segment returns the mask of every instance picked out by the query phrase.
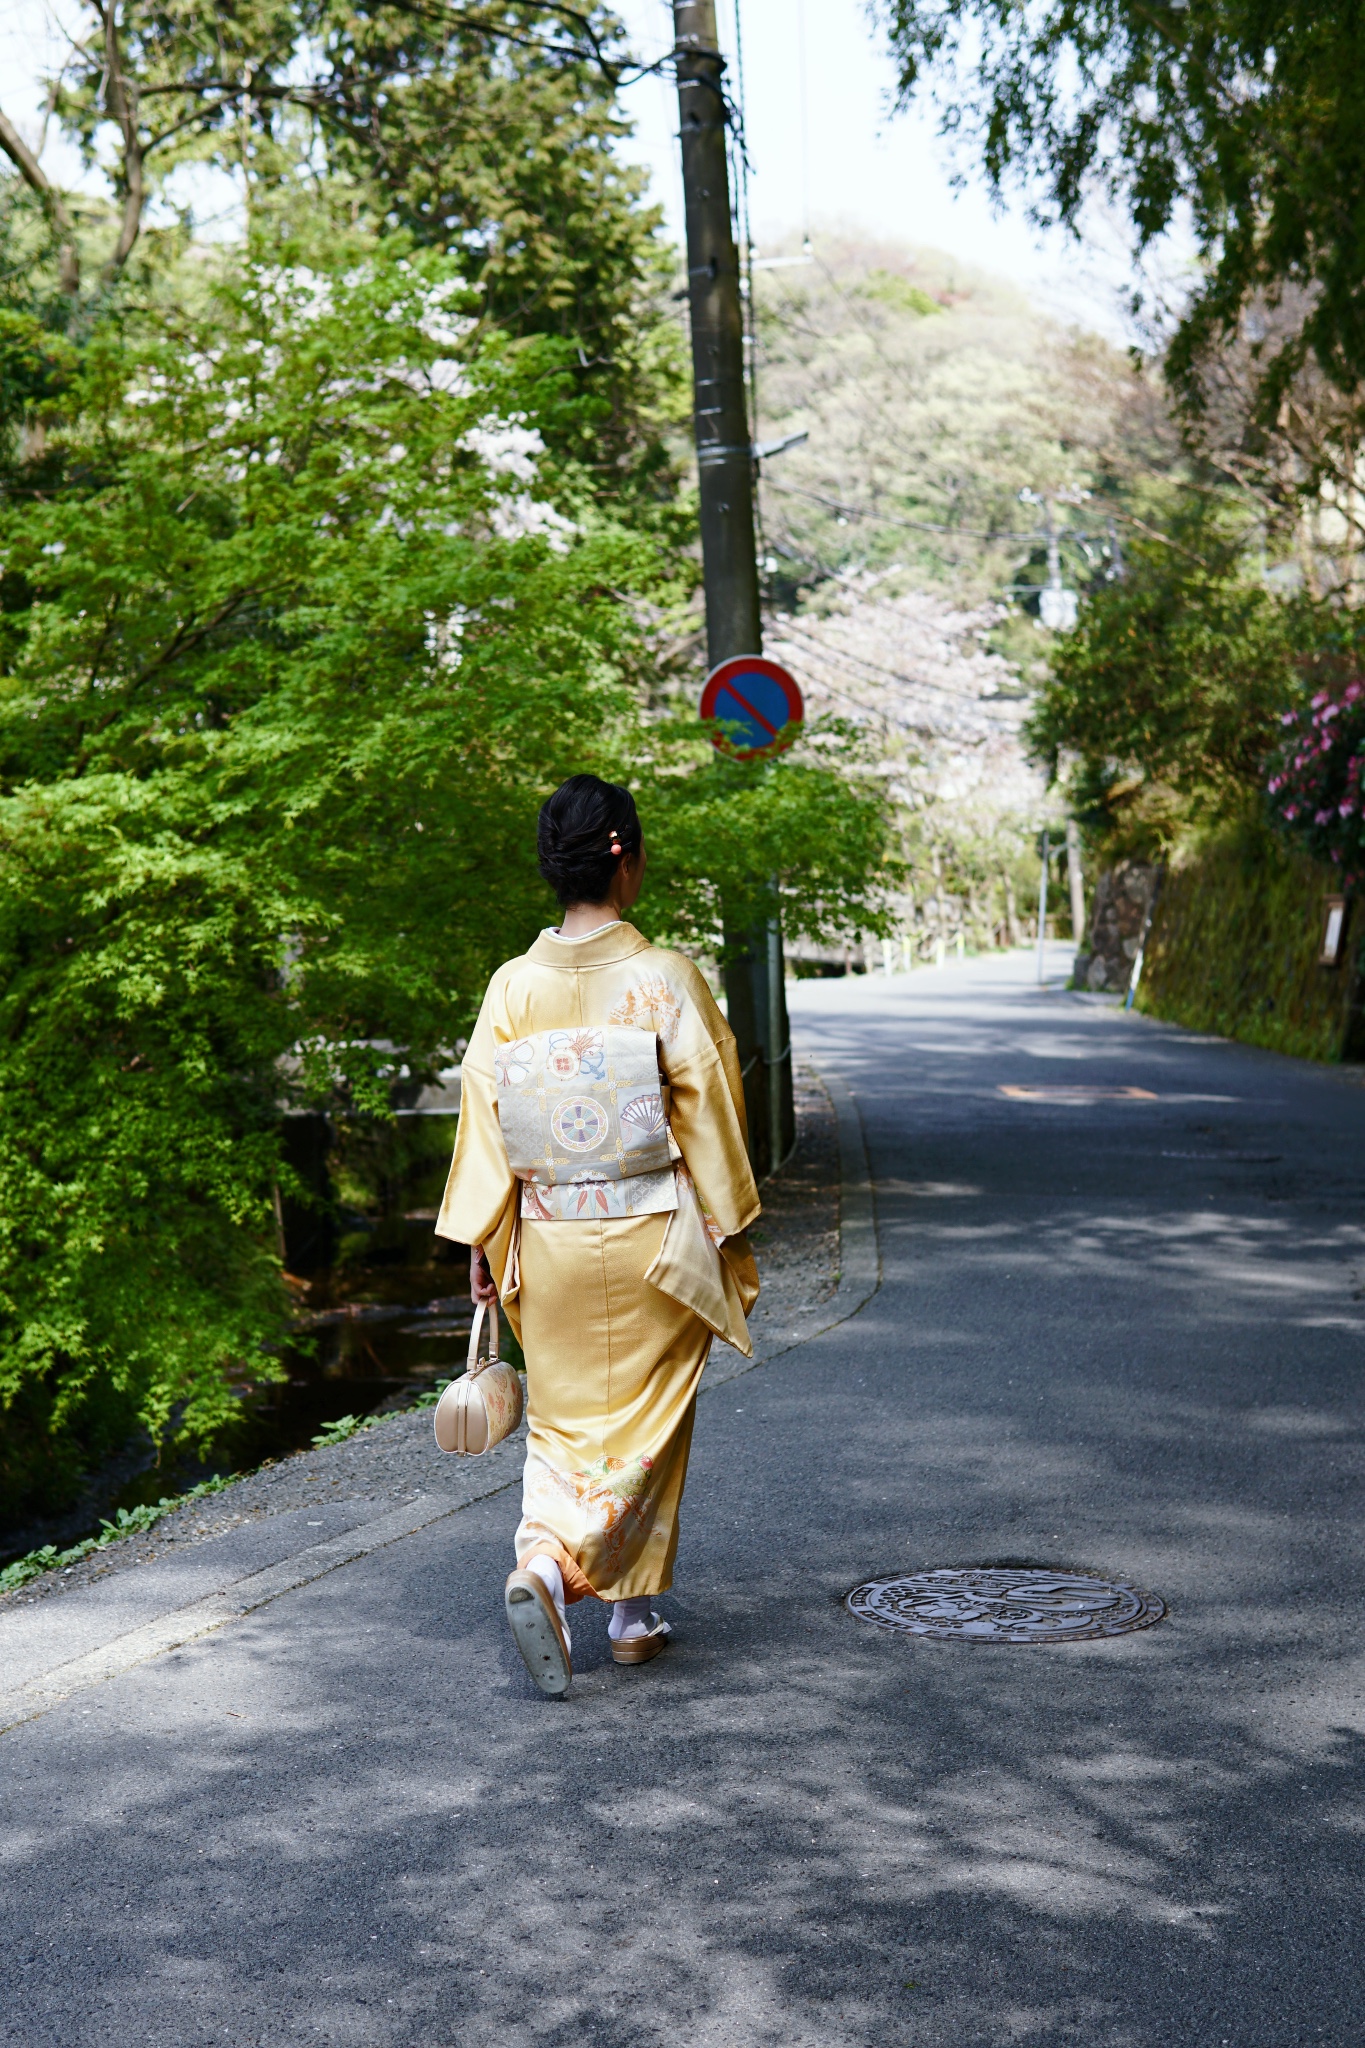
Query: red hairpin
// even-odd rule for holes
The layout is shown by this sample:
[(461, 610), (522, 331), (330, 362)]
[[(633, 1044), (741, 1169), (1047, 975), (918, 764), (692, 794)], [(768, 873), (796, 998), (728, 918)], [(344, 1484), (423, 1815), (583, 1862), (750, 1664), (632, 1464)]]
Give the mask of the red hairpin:
[(617, 832), (613, 829), (611, 835), (610, 853), (612, 857), (617, 857), (621, 855), (623, 851)]

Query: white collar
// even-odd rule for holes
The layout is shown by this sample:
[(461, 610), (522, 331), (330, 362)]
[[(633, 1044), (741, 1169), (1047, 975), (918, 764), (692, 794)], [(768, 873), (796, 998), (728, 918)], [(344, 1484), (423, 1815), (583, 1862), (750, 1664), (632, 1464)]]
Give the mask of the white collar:
[(572, 938), (566, 939), (559, 930), (552, 928), (545, 928), (542, 935), (559, 943), (575, 944), (597, 936), (622, 924), (623, 920), (616, 918), (605, 922), (591, 931), (577, 934)]

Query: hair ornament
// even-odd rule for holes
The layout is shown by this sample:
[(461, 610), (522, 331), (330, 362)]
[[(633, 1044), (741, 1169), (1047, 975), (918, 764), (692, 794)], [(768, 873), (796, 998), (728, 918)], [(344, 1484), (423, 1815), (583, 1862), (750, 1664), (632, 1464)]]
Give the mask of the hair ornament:
[(611, 833), (611, 841), (609, 850), (612, 857), (621, 857), (623, 850), (618, 833), (614, 828)]

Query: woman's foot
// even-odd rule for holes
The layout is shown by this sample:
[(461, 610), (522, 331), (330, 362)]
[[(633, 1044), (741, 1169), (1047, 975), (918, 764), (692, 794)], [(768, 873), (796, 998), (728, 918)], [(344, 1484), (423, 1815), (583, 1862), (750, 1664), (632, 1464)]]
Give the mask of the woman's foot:
[(565, 1618), (563, 1583), (558, 1565), (549, 1557), (537, 1556), (508, 1576), (505, 1588), (505, 1612), (518, 1649), (534, 1682), (542, 1692), (555, 1698), (564, 1694), (572, 1677), (571, 1639)]
[(650, 1660), (662, 1650), (671, 1632), (669, 1625), (653, 1611), (651, 1595), (616, 1602), (608, 1631), (614, 1661), (624, 1664), (637, 1664)]

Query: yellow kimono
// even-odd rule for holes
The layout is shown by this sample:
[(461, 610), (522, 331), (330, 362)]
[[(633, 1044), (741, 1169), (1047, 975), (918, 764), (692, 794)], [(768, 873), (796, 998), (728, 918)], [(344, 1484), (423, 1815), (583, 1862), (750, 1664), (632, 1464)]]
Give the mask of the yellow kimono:
[[(759, 1288), (745, 1233), (761, 1207), (748, 1160), (742, 1086), (734, 1038), (697, 968), (678, 953), (655, 948), (632, 926), (616, 922), (573, 941), (545, 931), (526, 955), (507, 963), (493, 976), (463, 1062), (461, 1113), (437, 1234), (483, 1248), (527, 1361), (528, 1448), (516, 1549), (518, 1564), (547, 1553), (560, 1565), (568, 1598), (624, 1599), (660, 1593), (670, 1585), (697, 1391), (713, 1332), (751, 1355), (745, 1319)], [(497, 1052), (544, 1032), (605, 1026), (632, 1027), (656, 1034), (676, 1163), (677, 1207), (665, 1213), (549, 1216), (546, 1198), (512, 1171), (498, 1113)]]

